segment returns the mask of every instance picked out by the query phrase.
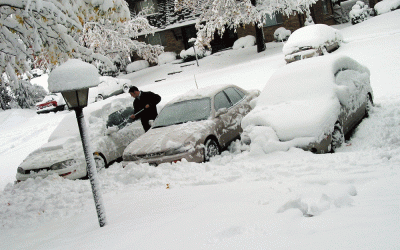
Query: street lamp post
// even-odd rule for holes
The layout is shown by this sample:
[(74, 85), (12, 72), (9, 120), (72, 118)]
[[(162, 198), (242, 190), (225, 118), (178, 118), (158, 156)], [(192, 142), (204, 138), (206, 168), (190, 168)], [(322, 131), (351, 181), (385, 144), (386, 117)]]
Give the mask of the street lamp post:
[(96, 167), (88, 136), (83, 112), (83, 108), (87, 106), (89, 88), (99, 85), (99, 76), (96, 68), (92, 65), (76, 59), (70, 59), (65, 63), (56, 68), (50, 75), (48, 81), (49, 86), (48, 87), (50, 92), (61, 92), (69, 108), (75, 111), (81, 138), (87, 166), (87, 170), (90, 181), (100, 227), (106, 226), (106, 218), (105, 211), (100, 190), (100, 184), (98, 180)]

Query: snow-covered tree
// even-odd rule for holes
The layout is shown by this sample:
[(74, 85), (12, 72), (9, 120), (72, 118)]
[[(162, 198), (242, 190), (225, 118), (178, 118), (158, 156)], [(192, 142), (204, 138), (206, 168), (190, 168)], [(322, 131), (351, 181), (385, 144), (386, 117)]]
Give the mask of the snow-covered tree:
[(137, 54), (140, 57), (150, 62), (157, 63), (157, 56), (163, 52), (163, 47), (158, 45), (152, 45), (134, 40), (145, 30), (148, 34), (157, 28), (151, 26), (148, 22), (148, 20), (139, 13), (139, 15), (130, 20), (123, 23), (113, 23), (109, 20), (103, 20), (100, 22), (86, 22), (83, 28), (83, 32), (79, 39), (80, 44), (91, 49), (95, 52), (106, 56), (116, 65), (121, 69), (125, 69), (130, 60), (129, 59), (133, 52)]
[(274, 16), (277, 11), (289, 16), (297, 12), (304, 13), (308, 8), (318, 0), (256, 0), (256, 4), (254, 5), (251, 0), (175, 0), (175, 5), (177, 10), (181, 10), (186, 8), (191, 10), (200, 15), (196, 24), (198, 39), (197, 43), (208, 47), (213, 38), (215, 31), (218, 31), (219, 35), (223, 34), (226, 28), (235, 30), (240, 26), (248, 24), (257, 25), (261, 27), (266, 15)]
[[(0, 73), (6, 72), (11, 86), (18, 88), (19, 80), (18, 76), (29, 70), (32, 62), (44, 69), (50, 69), (70, 58), (80, 58), (88, 62), (100, 61), (109, 67), (114, 67), (112, 61), (106, 55), (100, 54), (104, 51), (94, 51), (90, 44), (81, 44), (79, 39), (88, 25), (97, 23), (111, 25), (123, 30), (123, 24), (127, 22), (126, 29), (133, 28), (136, 24), (139, 28), (144, 22), (141, 18), (138, 23), (131, 19), (129, 9), (125, 0), (4, 0), (0, 0)], [(146, 33), (151, 26), (147, 25), (135, 30)], [(118, 36), (123, 40), (127, 41), (124, 36)], [(139, 52), (144, 50), (138, 46)], [(148, 53), (153, 54), (154, 50)]]

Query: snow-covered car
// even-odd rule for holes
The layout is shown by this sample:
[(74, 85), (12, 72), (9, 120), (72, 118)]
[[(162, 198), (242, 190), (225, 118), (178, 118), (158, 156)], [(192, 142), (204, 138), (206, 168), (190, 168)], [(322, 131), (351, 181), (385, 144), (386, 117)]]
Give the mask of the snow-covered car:
[[(102, 102), (94, 103), (84, 108), (84, 113), (89, 132), (89, 138), (94, 155), (97, 170), (107, 167), (111, 163), (121, 158), (123, 151), (127, 145), (144, 133), (141, 123), (138, 121), (133, 122), (129, 117), (133, 111), (132, 102), (130, 97), (124, 98), (115, 98)], [(86, 163), (81, 140), (75, 114), (71, 113), (66, 115), (50, 136), (47, 143), (31, 153), (27, 156), (17, 169), (16, 180), (20, 182), (29, 178), (44, 177), (52, 174), (56, 174), (69, 179), (75, 179), (87, 177)]]
[(95, 88), (97, 92), (97, 94), (96, 101), (100, 101), (115, 95), (118, 95), (123, 93), (127, 93), (132, 82), (128, 79), (123, 79), (115, 78), (108, 76), (102, 76), (101, 78), (100, 76), (100, 81), (99, 85)]
[(287, 149), (291, 147), (299, 147), (317, 153), (334, 152), (344, 141), (344, 136), (353, 130), (370, 111), (373, 104), (373, 93), (370, 83), (370, 70), (356, 61), (346, 56), (339, 56), (329, 55), (327, 56), (314, 58), (292, 64), (288, 64), (275, 72), (268, 81), (256, 102), (255, 108), (242, 120), (242, 126), (244, 131), (242, 135), (242, 142), (261, 148), (266, 152), (278, 149)]
[(343, 37), (340, 31), (329, 26), (324, 24), (314, 24), (316, 25), (311, 25), (300, 28), (293, 32), (292, 34), (284, 45), (282, 51), (285, 56), (285, 62), (290, 63), (299, 60), (322, 55), (329, 53), (339, 48), (343, 40)]
[(67, 108), (65, 101), (61, 93), (51, 93), (47, 95), (46, 95), (42, 101), (38, 103), (36, 103), (36, 112), (39, 114), (44, 113), (55, 112), (59, 111), (64, 110)]
[(127, 165), (131, 162), (146, 162), (152, 165), (156, 165), (167, 162), (176, 162), (185, 159), (190, 162), (200, 162), (207, 161), (213, 156), (218, 154), (234, 140), (239, 138), (242, 130), (240, 126), (241, 119), (251, 110), (250, 101), (259, 95), (259, 90), (247, 91), (234, 85), (219, 85), (190, 91), (174, 99), (164, 106), (157, 118), (155, 120), (152, 128), (128, 146), (123, 153), (123, 166)]

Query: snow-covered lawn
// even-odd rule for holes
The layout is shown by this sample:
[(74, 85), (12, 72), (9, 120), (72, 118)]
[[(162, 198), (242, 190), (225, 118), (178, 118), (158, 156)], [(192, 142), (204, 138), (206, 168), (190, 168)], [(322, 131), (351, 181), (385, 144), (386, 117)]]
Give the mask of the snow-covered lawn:
[[(89, 180), (71, 181), (55, 176), (12, 184), (18, 164), (32, 151), (45, 143), (53, 130), (68, 111), (39, 115), (33, 110), (17, 110), (0, 112), (0, 188), (5, 190), (0, 194), (0, 249), (381, 249), (400, 249), (400, 75), (400, 9), (367, 20), (357, 25), (345, 24), (334, 26), (343, 33), (344, 42), (338, 50), (332, 53), (350, 56), (370, 69), (376, 105), (370, 116), (361, 123), (349, 141), (334, 154), (317, 155), (294, 148), (267, 154), (248, 150), (238, 142), (233, 144), (230, 149), (206, 163), (189, 163), (163, 164), (156, 168), (146, 165), (130, 165), (124, 169), (119, 162), (99, 174), (107, 218), (107, 226), (99, 228)], [(194, 62), (182, 64), (166, 64), (142, 70), (122, 77), (131, 79), (140, 89), (153, 91), (163, 97), (161, 105), (178, 95), (196, 87), (196, 83), (201, 87), (230, 82), (246, 89), (262, 89), (271, 75), (285, 64), (281, 43), (269, 43), (265, 52), (256, 54), (256, 46), (209, 55), (199, 61), (199, 68)]]

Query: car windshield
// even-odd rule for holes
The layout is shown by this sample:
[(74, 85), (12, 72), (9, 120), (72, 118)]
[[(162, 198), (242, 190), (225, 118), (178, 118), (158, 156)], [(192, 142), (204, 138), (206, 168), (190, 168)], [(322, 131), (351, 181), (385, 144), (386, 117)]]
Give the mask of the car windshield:
[(210, 98), (204, 98), (200, 99), (196, 99), (188, 100), (176, 103), (174, 103), (163, 108), (159, 115), (154, 122), (153, 128), (162, 127), (193, 121), (205, 120), (209, 118), (211, 110), (211, 102)]

